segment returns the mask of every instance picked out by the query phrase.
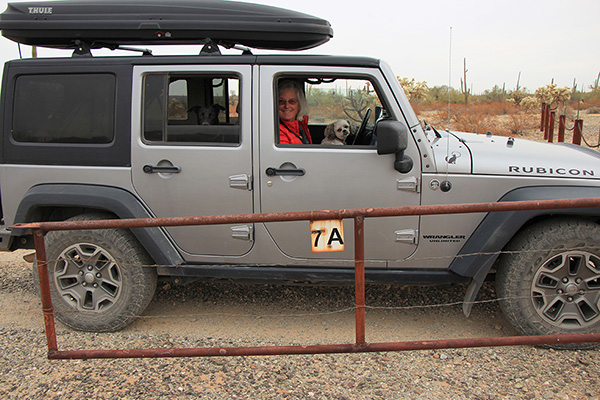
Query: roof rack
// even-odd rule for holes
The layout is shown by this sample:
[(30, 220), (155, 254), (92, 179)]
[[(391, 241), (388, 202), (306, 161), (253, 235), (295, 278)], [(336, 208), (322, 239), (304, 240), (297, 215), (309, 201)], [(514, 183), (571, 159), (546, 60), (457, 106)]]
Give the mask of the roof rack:
[[(87, 0), (64, 0), (56, 1), (8, 3), (7, 9), (0, 16), (0, 28), (4, 37), (22, 44), (44, 47), (74, 49), (74, 55), (90, 55), (90, 49), (102, 48), (123, 49), (130, 45), (158, 45), (205, 44), (201, 54), (217, 54), (219, 46), (230, 48), (244, 46), (241, 51), (247, 51), (251, 48), (278, 50), (302, 50), (319, 46), (333, 37), (333, 31), (328, 21), (302, 13), (270, 6), (230, 1), (214, 0), (107, 0), (91, 2)], [(145, 50), (139, 50), (146, 54), (151, 54)]]
[(91, 44), (81, 40), (77, 39), (74, 43), (75, 45), (73, 53), (73, 57), (92, 57), (91, 48), (107, 48), (111, 50), (121, 50), (135, 52), (139, 52), (146, 56), (152, 56), (152, 50), (144, 48), (139, 48), (127, 46), (106, 44), (107, 45), (97, 44), (98, 43)]

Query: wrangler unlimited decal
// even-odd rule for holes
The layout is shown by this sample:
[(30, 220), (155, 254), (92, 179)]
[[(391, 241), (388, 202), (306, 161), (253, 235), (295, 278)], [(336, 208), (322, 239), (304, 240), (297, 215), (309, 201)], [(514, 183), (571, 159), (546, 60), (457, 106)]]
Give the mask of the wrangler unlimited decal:
[(455, 243), (460, 242), (466, 239), (466, 235), (451, 235), (443, 234), (441, 235), (423, 235), (423, 238), (431, 243)]
[(593, 177), (595, 175), (593, 170), (581, 170), (573, 168), (569, 169), (565, 168), (557, 168), (535, 167), (527, 167), (509, 166), (508, 171), (509, 173), (530, 174), (534, 174), (543, 175), (545, 174), (550, 175), (554, 174), (559, 175), (582, 176), (588, 176)]

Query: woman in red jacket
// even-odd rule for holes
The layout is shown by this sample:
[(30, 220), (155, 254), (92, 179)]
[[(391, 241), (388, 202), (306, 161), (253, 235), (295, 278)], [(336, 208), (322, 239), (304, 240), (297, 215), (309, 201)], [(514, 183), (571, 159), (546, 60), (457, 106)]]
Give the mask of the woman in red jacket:
[(307, 113), (308, 109), (307, 103), (302, 89), (298, 83), (294, 81), (284, 81), (279, 84), (279, 101), (278, 106), (279, 112), (280, 144), (311, 144), (312, 142), (308, 127), (308, 117)]

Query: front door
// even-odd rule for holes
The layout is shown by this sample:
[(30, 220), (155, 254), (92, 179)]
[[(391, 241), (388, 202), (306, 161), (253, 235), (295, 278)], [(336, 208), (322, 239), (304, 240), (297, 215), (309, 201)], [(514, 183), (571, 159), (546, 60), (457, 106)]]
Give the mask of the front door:
[[(374, 125), (376, 118), (386, 117), (403, 120), (389, 88), (378, 83), (384, 81), (378, 70), (356, 68), (352, 70), (345, 68), (343, 77), (335, 69), (323, 67), (318, 70), (293, 67), (287, 68), (262, 66), (260, 73), (261, 82), (260, 157), (260, 183), (262, 212), (277, 212), (419, 205), (420, 200), (418, 179), (421, 166), (415, 144), (410, 140), (408, 151), (415, 163), (410, 173), (402, 174), (394, 170), (394, 155), (379, 156), (374, 145), (375, 139), (362, 138), (362, 145), (352, 144), (353, 137), (347, 138), (345, 144), (320, 144), (326, 135), (325, 128), (338, 119), (347, 120), (355, 131), (370, 108), (371, 114), (367, 121), (367, 128)], [(365, 224), (367, 267), (386, 268), (389, 260), (403, 260), (414, 252), (417, 245), (419, 216), (366, 219)], [(343, 252), (313, 253), (308, 221), (266, 224), (268, 231), (279, 248), (290, 260), (290, 264), (303, 264), (337, 266), (348, 266), (354, 257), (353, 234), (353, 222), (347, 219), (344, 223), (345, 248)], [(314, 144), (280, 144), (278, 87), (287, 81), (294, 81), (302, 88), (308, 104), (309, 130)]]
[[(134, 107), (132, 145), (132, 176), (134, 189), (156, 217), (234, 214), (252, 212), (251, 116), (250, 98), (251, 86), (249, 66), (212, 66), (136, 67), (134, 71), (134, 99), (140, 99), (140, 107)], [(253, 226), (249, 224), (166, 228), (179, 249), (184, 253), (195, 255), (240, 256), (250, 251), (253, 245)]]

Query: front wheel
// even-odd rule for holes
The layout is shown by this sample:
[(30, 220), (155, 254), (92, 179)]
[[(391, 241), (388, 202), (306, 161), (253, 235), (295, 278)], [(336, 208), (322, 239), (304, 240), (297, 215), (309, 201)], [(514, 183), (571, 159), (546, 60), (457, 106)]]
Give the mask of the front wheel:
[[(124, 328), (143, 312), (152, 299), (156, 286), (157, 277), (154, 269), (149, 267), (151, 260), (134, 236), (127, 230), (105, 229), (103, 230), (71, 231), (58, 231), (47, 233), (46, 242), (49, 277), (53, 304), (57, 319), (73, 329), (94, 332), (112, 332)], [(110, 219), (111, 215), (101, 214), (85, 214), (70, 219), (69, 221), (80, 221), (98, 219)]]
[[(600, 328), (600, 225), (587, 221), (567, 218), (549, 220), (530, 226), (513, 239), (505, 254), (501, 257), (496, 279), (497, 291), (503, 309), (508, 319), (521, 334), (536, 335), (598, 332)], [(559, 348), (589, 348), (595, 345), (579, 344), (551, 346)]]

